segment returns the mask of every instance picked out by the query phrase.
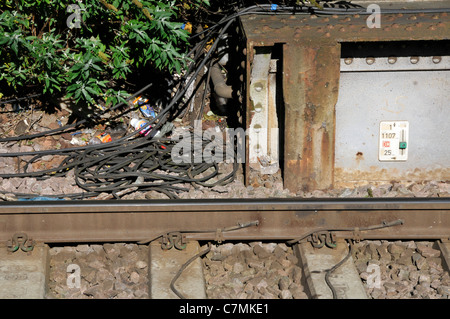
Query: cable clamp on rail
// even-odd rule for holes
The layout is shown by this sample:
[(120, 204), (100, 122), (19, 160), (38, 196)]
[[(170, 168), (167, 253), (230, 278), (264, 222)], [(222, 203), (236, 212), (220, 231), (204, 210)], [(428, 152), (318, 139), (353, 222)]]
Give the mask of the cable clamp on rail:
[(185, 249), (187, 245), (186, 240), (186, 235), (181, 233), (182, 232), (173, 232), (162, 235), (161, 244), (161, 248), (164, 250), (169, 250), (174, 247), (179, 250), (181, 250)]
[(23, 252), (28, 252), (32, 251), (35, 245), (35, 241), (27, 237), (29, 236), (25, 233), (16, 233), (12, 236), (12, 240), (8, 240), (7, 246), (7, 250), (11, 252), (15, 252), (16, 251), (20, 248)]
[(220, 245), (224, 240), (223, 233), (226, 232), (233, 231), (253, 226), (257, 226), (259, 225), (259, 221), (257, 220), (253, 220), (255, 221), (245, 222), (246, 223), (237, 222), (237, 224), (238, 225), (225, 228), (220, 228), (216, 229), (216, 234), (215, 241), (219, 243)]
[(311, 235), (308, 239), (308, 240), (314, 248), (321, 248), (325, 245), (330, 248), (336, 248), (337, 246), (336, 238), (336, 234), (332, 232), (324, 231), (323, 232), (319, 232), (311, 234)]
[[(382, 223), (377, 225), (373, 225), (365, 227), (349, 227), (335, 228), (331, 226), (327, 227), (324, 227), (317, 229), (309, 231), (303, 235), (295, 239), (290, 240), (286, 243), (290, 245), (296, 243), (306, 238), (311, 237), (311, 242), (316, 241), (316, 246), (321, 244), (317, 244), (317, 240), (322, 236), (321, 234), (329, 232), (330, 234), (331, 232), (344, 231), (353, 232), (354, 239), (357, 238), (362, 239), (362, 231), (368, 231), (380, 229), (394, 226), (403, 225), (404, 221), (400, 219), (390, 222), (382, 221)], [(325, 237), (325, 245), (326, 243), (326, 235)], [(332, 243), (332, 241), (329, 242)]]

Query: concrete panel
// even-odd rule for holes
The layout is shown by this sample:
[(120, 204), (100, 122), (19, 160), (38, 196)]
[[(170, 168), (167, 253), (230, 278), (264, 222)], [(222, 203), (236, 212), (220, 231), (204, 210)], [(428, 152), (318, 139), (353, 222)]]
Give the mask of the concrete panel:
[[(337, 247), (332, 249), (325, 246), (321, 248), (316, 248), (312, 247), (311, 243), (301, 243), (297, 245), (307, 282), (312, 298), (319, 299), (332, 299), (333, 295), (332, 291), (325, 280), (325, 275), (327, 270), (332, 268), (346, 257), (348, 253), (348, 245), (343, 241), (339, 241)], [(332, 273), (329, 278), (331, 283), (337, 294), (337, 299), (366, 299), (368, 298), (351, 256), (345, 262)]]
[(5, 246), (0, 246), (0, 299), (41, 299), (45, 298), (47, 287), (48, 265), (48, 245), (40, 245), (35, 247), (31, 252), (23, 252), (20, 249), (14, 253), (8, 252)]
[[(163, 250), (160, 243), (156, 242), (151, 243), (149, 247), (150, 260), (149, 277), (149, 285), (150, 297), (153, 299), (180, 299), (170, 288), (170, 283), (182, 266), (191, 258), (200, 252), (199, 244), (196, 242), (188, 242), (185, 249), (179, 250), (173, 248), (169, 250)], [(186, 299), (206, 299), (206, 292), (202, 266), (200, 258), (198, 258), (189, 264), (175, 283), (175, 287)]]

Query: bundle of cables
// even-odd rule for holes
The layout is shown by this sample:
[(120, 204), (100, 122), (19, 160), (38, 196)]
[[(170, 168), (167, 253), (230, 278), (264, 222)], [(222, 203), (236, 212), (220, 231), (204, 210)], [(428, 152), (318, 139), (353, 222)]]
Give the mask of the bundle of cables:
[[(171, 198), (177, 198), (177, 194), (187, 190), (183, 185), (195, 184), (207, 187), (226, 184), (233, 181), (238, 168), (236, 160), (231, 172), (223, 174), (219, 170), (218, 162), (200, 163), (174, 163), (171, 152), (176, 143), (173, 139), (163, 136), (156, 138), (156, 134), (168, 121), (168, 117), (186, 107), (185, 95), (188, 89), (207, 64), (211, 62), (221, 37), (238, 17), (251, 14), (269, 15), (280, 14), (314, 14), (318, 15), (367, 13), (365, 8), (353, 5), (328, 6), (324, 8), (303, 5), (291, 7), (271, 5), (258, 5), (240, 9), (224, 17), (213, 26), (191, 37), (192, 42), (197, 42), (188, 54), (193, 59), (179, 83), (175, 94), (156, 116), (140, 129), (108, 143), (60, 149), (31, 152), (9, 153), (0, 153), (0, 157), (13, 157), (28, 158), (22, 172), (6, 174), (0, 174), (1, 178), (24, 177), (33, 177), (39, 180), (66, 175), (69, 171), (73, 170), (76, 184), (85, 191), (71, 194), (40, 194), (38, 195), (53, 198), (61, 197), (75, 199), (83, 199), (95, 197), (102, 193), (110, 193), (116, 198), (120, 197), (121, 191), (130, 189), (145, 191), (153, 190), (164, 193)], [(55, 129), (30, 135), (11, 137), (0, 139), (0, 143), (25, 140), (68, 132), (79, 128), (86, 124), (87, 118), (72, 124)], [(37, 171), (27, 172), (29, 165), (48, 155), (57, 155), (65, 157), (58, 167)], [(99, 113), (98, 120), (107, 112), (111, 112), (129, 105), (123, 102)], [(153, 85), (149, 84), (128, 98), (129, 101), (142, 94)], [(12, 193), (18, 198), (36, 198), (36, 194)], [(151, 131), (145, 136), (139, 136), (139, 131), (147, 128)], [(212, 141), (202, 137), (202, 148)], [(204, 48), (215, 39), (208, 51)], [(389, 10), (392, 11), (408, 13), (408, 10)], [(448, 9), (436, 9), (440, 12), (448, 12)], [(210, 78), (207, 73), (204, 80)], [(213, 177), (215, 181), (208, 183)]]

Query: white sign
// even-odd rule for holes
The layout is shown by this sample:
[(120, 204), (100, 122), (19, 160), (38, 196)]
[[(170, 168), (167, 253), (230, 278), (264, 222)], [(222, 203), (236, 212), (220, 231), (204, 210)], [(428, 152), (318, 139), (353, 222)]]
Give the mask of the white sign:
[(405, 121), (381, 121), (380, 124), (379, 149), (379, 161), (406, 161), (408, 157), (408, 150), (409, 146), (408, 142), (409, 132), (409, 122)]

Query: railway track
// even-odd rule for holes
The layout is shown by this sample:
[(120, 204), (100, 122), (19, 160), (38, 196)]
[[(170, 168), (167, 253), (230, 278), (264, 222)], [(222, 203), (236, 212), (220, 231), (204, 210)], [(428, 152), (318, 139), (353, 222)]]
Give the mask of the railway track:
[(208, 199), (201, 200), (109, 201), (76, 201), (0, 202), (0, 241), (14, 240), (14, 234), (21, 233), (37, 242), (51, 243), (70, 242), (95, 242), (126, 241), (147, 242), (179, 232), (185, 240), (215, 240), (219, 242), (226, 240), (288, 240), (303, 239), (314, 233), (326, 231), (334, 232), (335, 238), (370, 239), (437, 239), (448, 238), (450, 231), (450, 198), (445, 198), (308, 199), (230, 199), (226, 200)]
[[(359, 298), (357, 293), (352, 295), (355, 288), (366, 299), (359, 274), (351, 261), (346, 267), (339, 264), (350, 256), (348, 244), (367, 240), (395, 240), (400, 241), (423, 240), (434, 241), (439, 247), (443, 270), (448, 266), (448, 242), (450, 231), (450, 198), (390, 198), (386, 199), (268, 199), (242, 200), (114, 201), (57, 201), (33, 202), (0, 202), (0, 236), (3, 260), (29, 262), (34, 254), (45, 269), (48, 262), (47, 258), (48, 246), (69, 245), (86, 243), (96, 245), (97, 252), (103, 243), (125, 242), (148, 250), (148, 260), (133, 260), (143, 267), (135, 269), (134, 277), (147, 271), (142, 265), (147, 262), (150, 278), (157, 278), (151, 266), (155, 261), (171, 260), (173, 268), (164, 285), (168, 292), (167, 298), (178, 298), (170, 288), (170, 283), (179, 269), (190, 266), (209, 253), (209, 266), (221, 258), (214, 257), (210, 247), (206, 252), (206, 244), (200, 248), (198, 242), (207, 243), (271, 241), (281, 242), (295, 257), (288, 257), (278, 253), (279, 264), (287, 264), (296, 259), (295, 266), (302, 268), (304, 289), (312, 298)], [(16, 269), (3, 265), (2, 280), (13, 279), (13, 283), (19, 284), (21, 279), (34, 278), (20, 267)], [(343, 274), (334, 276), (335, 280), (344, 280), (344, 291), (340, 283), (335, 283), (341, 290), (330, 290), (324, 278), (326, 271), (338, 265)], [(258, 261), (251, 259), (257, 254), (252, 247), (253, 254), (241, 252), (253, 261), (253, 267), (257, 267)], [(140, 293), (140, 297), (152, 297), (151, 293)], [(357, 289), (347, 283), (356, 282)], [(148, 280), (149, 285), (156, 285), (155, 281)], [(238, 266), (228, 265), (228, 270)], [(190, 277), (197, 278), (191, 272)], [(284, 292), (285, 296), (291, 292)]]

